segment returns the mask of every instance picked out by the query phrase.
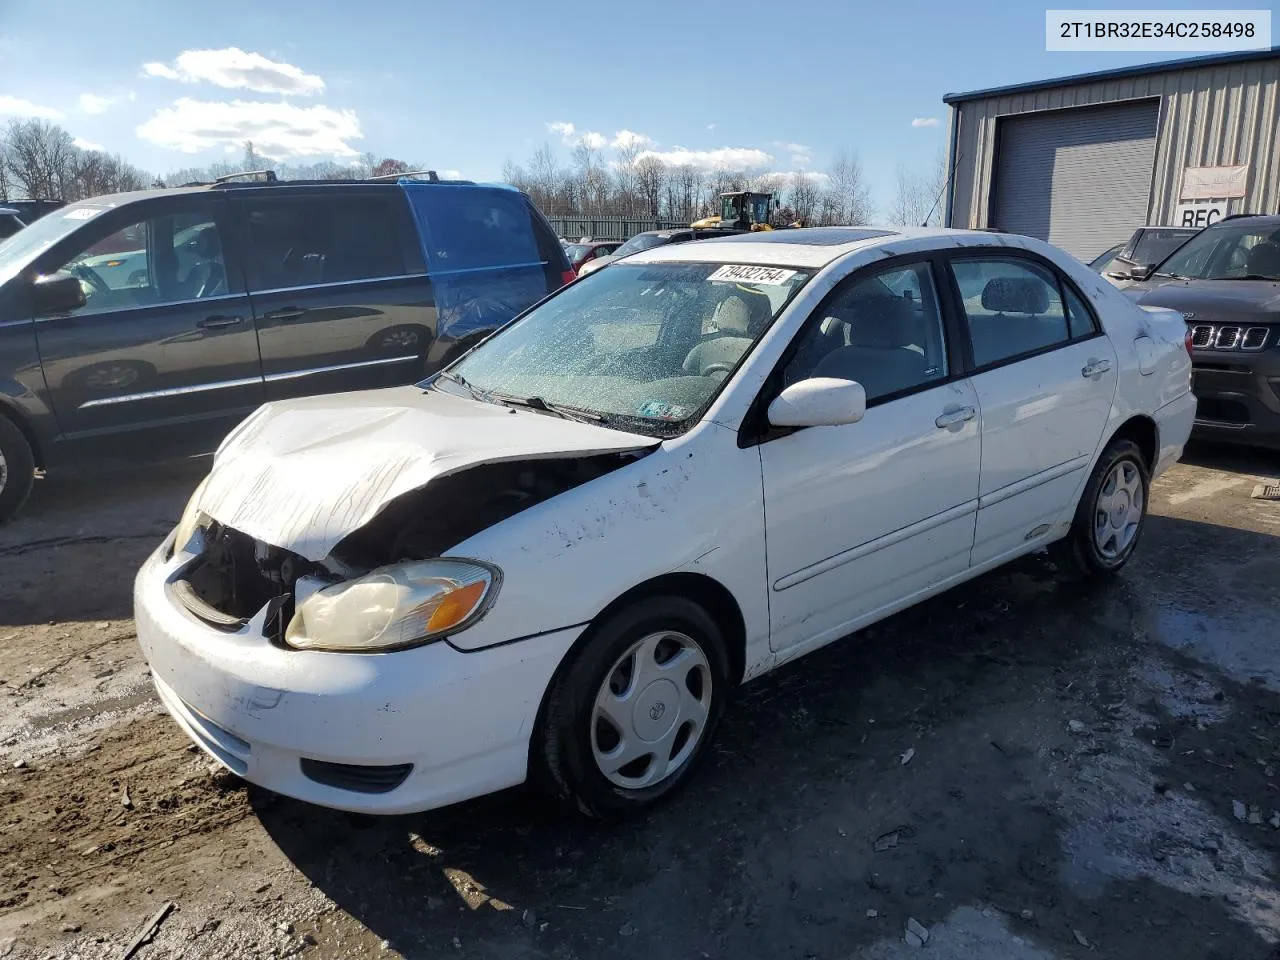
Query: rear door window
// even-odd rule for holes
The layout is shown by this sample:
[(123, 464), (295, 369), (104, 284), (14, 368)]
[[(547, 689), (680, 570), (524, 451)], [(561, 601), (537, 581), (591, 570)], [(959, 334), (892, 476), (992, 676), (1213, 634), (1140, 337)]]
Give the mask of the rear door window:
[(540, 253), (527, 203), (521, 195), (510, 191), (441, 186), (423, 188), (428, 191), (428, 236), (424, 238), (429, 265), (431, 272), (539, 264), (545, 259)]
[(392, 208), (390, 198), (362, 197), (327, 198), (298, 197), (294, 198), (250, 198), (245, 204), (251, 255), (248, 261), (250, 289), (258, 291), (402, 276), (409, 272), (400, 238), (401, 222)]

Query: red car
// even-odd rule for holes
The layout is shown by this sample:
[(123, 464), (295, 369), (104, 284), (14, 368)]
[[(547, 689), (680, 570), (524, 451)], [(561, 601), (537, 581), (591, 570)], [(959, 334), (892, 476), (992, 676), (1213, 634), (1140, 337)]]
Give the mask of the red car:
[(622, 241), (586, 241), (588, 242), (573, 243), (565, 245), (565, 251), (575, 271), (579, 271), (584, 264), (597, 258), (611, 255), (618, 247), (622, 245)]

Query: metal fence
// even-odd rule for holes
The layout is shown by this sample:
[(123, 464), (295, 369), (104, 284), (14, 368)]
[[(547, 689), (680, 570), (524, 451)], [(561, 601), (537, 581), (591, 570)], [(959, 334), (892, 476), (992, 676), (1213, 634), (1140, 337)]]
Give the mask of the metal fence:
[(558, 236), (574, 242), (586, 236), (593, 240), (625, 240), (638, 233), (654, 230), (688, 227), (688, 222), (664, 218), (626, 217), (617, 216), (571, 217), (547, 216), (548, 220)]

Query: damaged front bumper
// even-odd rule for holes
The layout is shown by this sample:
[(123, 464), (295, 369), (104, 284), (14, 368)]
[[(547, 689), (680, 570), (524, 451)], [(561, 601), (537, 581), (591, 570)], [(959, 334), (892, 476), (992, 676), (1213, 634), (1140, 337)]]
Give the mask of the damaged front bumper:
[(297, 799), (354, 812), (393, 814), (430, 809), (516, 785), (526, 778), (529, 742), (542, 697), (559, 663), (584, 628), (578, 626), (474, 652), (460, 651), (445, 641), (392, 653), (366, 654), (289, 650), (267, 638), (265, 609), (240, 628), (226, 632), (199, 620), (178, 603), (167, 586), (180, 579), (190, 557), (172, 556), (166, 543), (146, 561), (135, 582), (136, 631), (164, 706), (193, 740), (220, 763), (251, 782)]

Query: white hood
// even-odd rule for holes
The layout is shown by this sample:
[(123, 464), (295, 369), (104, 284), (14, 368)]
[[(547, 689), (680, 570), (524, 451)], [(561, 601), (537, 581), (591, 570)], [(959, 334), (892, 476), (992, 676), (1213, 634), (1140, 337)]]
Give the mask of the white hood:
[(220, 449), (200, 501), (200, 510), (214, 519), (252, 537), (317, 562), (327, 556), (338, 542), (370, 521), (388, 502), (439, 477), (484, 463), (637, 450), (656, 446), (659, 440), (522, 409), (517, 409), (412, 387), (273, 402), (262, 407), (231, 434)]

